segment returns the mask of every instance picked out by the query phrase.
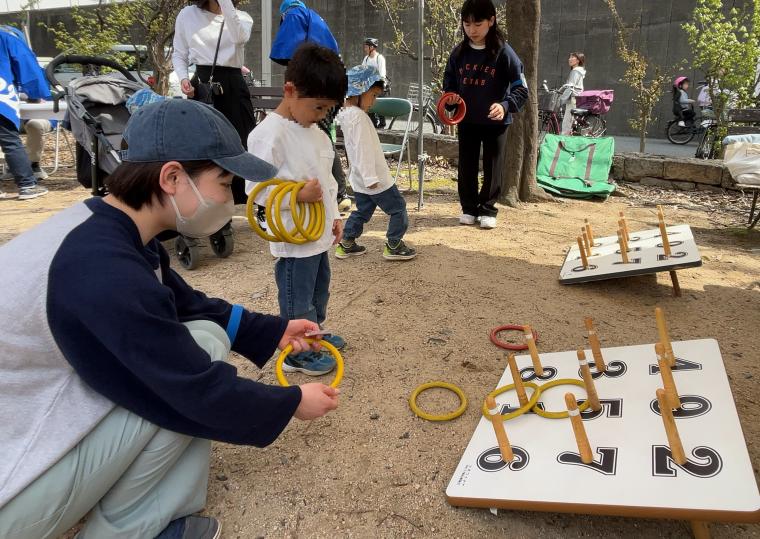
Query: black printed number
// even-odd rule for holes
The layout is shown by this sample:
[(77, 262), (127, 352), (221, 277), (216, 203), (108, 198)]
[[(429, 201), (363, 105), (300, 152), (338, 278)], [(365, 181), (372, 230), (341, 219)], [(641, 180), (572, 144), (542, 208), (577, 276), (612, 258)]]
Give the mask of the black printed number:
[(477, 459), (477, 465), (482, 471), (489, 472), (496, 472), (508, 468), (513, 471), (520, 471), (526, 468), (529, 462), (529, 454), (525, 449), (513, 445), (512, 448), (515, 459), (511, 462), (507, 463), (502, 460), (501, 453), (499, 447), (494, 447), (483, 452)]
[(600, 447), (595, 450), (599, 457), (589, 464), (583, 463), (579, 454), (571, 452), (563, 452), (557, 458), (558, 462), (564, 464), (582, 466), (593, 470), (605, 475), (616, 475), (616, 470), (617, 456), (618, 448), (612, 447)]
[[(712, 406), (710, 401), (702, 396), (694, 395), (680, 395), (681, 408), (673, 411), (674, 418), (691, 418), (698, 417), (707, 413), (711, 410)], [(654, 399), (650, 404), (650, 408), (656, 415), (661, 415), (661, 411), (657, 399)]]
[[(627, 371), (627, 367), (626, 362), (615, 360), (608, 363), (604, 372), (595, 371), (595, 362), (589, 362), (589, 366), (592, 370), (592, 377), (594, 380), (603, 376), (610, 378), (618, 378), (623, 376)], [(578, 371), (578, 376), (582, 378), (581, 368)]]
[[(580, 413), (583, 420), (592, 420), (604, 416), (608, 418), (622, 418), (623, 400), (621, 399), (600, 399), (600, 403), (602, 407), (600, 411), (593, 411), (590, 407), (584, 411)], [(583, 400), (578, 401), (579, 406), (584, 402), (586, 402)]]
[(537, 375), (533, 367), (529, 366), (520, 370), (520, 376), (524, 382), (529, 382), (538, 379), (544, 381), (550, 380), (556, 376), (558, 371), (555, 367), (549, 366), (544, 366), (544, 371), (543, 375)]
[(671, 449), (667, 446), (656, 445), (652, 447), (653, 475), (657, 477), (676, 477), (678, 469), (682, 470), (695, 477), (702, 478), (707, 478), (716, 476), (722, 469), (722, 459), (718, 453), (714, 449), (704, 446), (698, 446), (692, 452), (694, 459), (688, 458), (686, 463), (682, 466), (676, 464), (672, 457)]
[[(690, 361), (680, 358), (676, 358), (675, 365), (671, 367), (671, 371), (683, 371), (698, 370), (702, 370), (702, 364)], [(649, 364), (649, 375), (656, 375), (660, 373), (659, 365), (655, 364)]]

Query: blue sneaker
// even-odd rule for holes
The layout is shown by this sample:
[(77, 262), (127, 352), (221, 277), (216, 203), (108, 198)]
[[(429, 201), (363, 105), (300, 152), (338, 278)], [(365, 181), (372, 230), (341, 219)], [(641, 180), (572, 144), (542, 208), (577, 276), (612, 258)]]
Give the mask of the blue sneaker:
[(331, 334), (323, 336), (323, 340), (327, 341), (329, 343), (333, 346), (339, 351), (344, 349), (346, 345), (346, 342), (341, 336)]
[(221, 532), (221, 523), (216, 519), (211, 517), (190, 516), (173, 520), (155, 539), (219, 539)]
[(336, 366), (336, 360), (328, 353), (310, 351), (297, 354), (289, 354), (283, 363), (283, 372), (300, 372), (310, 376), (319, 376), (330, 373)]

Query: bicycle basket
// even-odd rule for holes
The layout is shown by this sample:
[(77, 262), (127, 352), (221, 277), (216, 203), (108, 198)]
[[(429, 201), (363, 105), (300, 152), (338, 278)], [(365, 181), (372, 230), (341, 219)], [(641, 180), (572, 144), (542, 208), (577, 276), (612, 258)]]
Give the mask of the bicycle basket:
[(605, 114), (609, 111), (614, 98), (614, 90), (594, 90), (592, 91), (585, 91), (576, 97), (576, 107), (579, 108), (589, 110), (592, 114), (601, 115)]
[(539, 110), (551, 111), (555, 112), (559, 110), (560, 106), (560, 96), (559, 92), (549, 91), (551, 92), (543, 92), (538, 95), (538, 106)]

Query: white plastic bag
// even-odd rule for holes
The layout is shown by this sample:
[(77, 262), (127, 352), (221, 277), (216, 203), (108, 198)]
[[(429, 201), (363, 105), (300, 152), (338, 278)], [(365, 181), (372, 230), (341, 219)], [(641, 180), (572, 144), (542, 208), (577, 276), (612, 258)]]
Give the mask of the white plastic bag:
[(737, 184), (748, 185), (755, 185), (760, 186), (760, 143), (740, 142), (726, 145), (725, 150), (724, 163), (729, 170), (734, 180)]

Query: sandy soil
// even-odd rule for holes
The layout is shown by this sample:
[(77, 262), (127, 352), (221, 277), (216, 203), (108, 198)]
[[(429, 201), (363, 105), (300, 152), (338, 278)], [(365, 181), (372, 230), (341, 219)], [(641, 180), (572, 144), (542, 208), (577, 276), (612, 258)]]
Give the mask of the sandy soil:
[[(704, 267), (680, 272), (683, 298), (673, 298), (668, 274), (565, 287), (557, 283), (559, 266), (584, 217), (590, 217), (598, 234), (615, 230), (618, 210), (626, 210), (632, 229), (656, 226), (656, 210), (639, 196), (596, 203), (567, 201), (502, 210), (496, 230), (486, 231), (457, 225), (458, 208), (454, 194), (430, 193), (423, 211), (417, 213), (412, 195), (409, 199), (411, 228), (407, 240), (419, 249), (419, 258), (409, 263), (390, 263), (380, 258), (386, 219), (377, 214), (363, 240), (369, 255), (348, 261), (333, 260), (332, 294), (327, 325), (350, 343), (345, 351), (346, 371), (339, 410), (313, 423), (294, 421), (273, 446), (263, 449), (214, 444), (206, 512), (223, 520), (225, 538), (336, 537), (688, 537), (688, 524), (681, 522), (506, 511), (494, 516), (486, 510), (454, 508), (447, 504), (443, 492), (479, 418), (477, 402), (495, 386), (505, 366), (502, 354), (487, 339), (491, 327), (508, 323), (532, 323), (541, 335), (541, 351), (571, 350), (583, 342), (583, 316), (594, 316), (605, 347), (649, 343), (658, 337), (652, 311), (657, 304), (665, 308), (674, 340), (718, 337), (756, 474), (760, 457), (760, 403), (757, 334), (760, 324), (760, 233), (743, 234), (738, 214), (667, 206), (668, 221), (691, 223), (703, 256)], [(198, 289), (263, 312), (277, 311), (272, 259), (266, 244), (249, 231), (241, 216), (234, 221), (236, 246), (230, 259), (217, 259), (206, 245), (200, 268), (182, 275)], [(30, 202), (0, 201), (0, 243), (88, 195), (63, 174), (45, 183), (53, 193)], [(472, 401), (465, 415), (450, 423), (429, 423), (413, 416), (406, 401), (417, 384), (440, 379), (456, 383)], [(436, 389), (420, 397), (420, 404), (433, 412), (454, 409), (456, 397)], [(760, 525), (714, 524), (714, 537), (760, 537)], [(242, 375), (275, 384), (271, 367), (261, 371), (238, 356), (232, 359)], [(4, 191), (13, 191), (11, 183), (3, 182)]]

